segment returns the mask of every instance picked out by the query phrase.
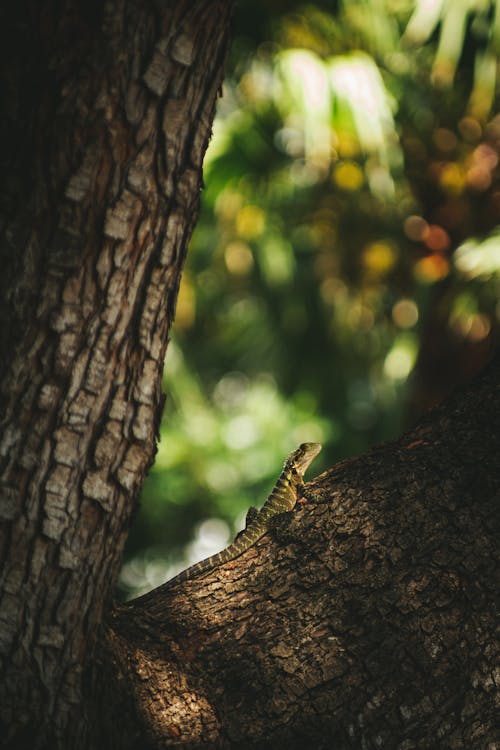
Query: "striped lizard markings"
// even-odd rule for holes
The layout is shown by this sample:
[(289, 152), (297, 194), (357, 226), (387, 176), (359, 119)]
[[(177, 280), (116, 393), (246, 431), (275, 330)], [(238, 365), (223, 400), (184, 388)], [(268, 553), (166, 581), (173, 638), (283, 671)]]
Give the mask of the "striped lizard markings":
[(286, 458), (283, 469), (272, 491), (261, 509), (257, 511), (249, 524), (227, 548), (189, 567), (165, 583), (163, 587), (168, 587), (203, 575), (215, 568), (238, 557), (251, 547), (268, 531), (270, 519), (277, 514), (292, 510), (300, 496), (303, 485), (303, 475), (321, 449), (321, 443), (303, 443)]

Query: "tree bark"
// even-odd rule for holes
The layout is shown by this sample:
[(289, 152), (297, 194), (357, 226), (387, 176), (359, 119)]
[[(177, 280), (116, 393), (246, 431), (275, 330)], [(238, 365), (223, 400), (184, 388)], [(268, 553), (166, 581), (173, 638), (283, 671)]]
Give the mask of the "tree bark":
[[(144, 597), (113, 610), (99, 646), (99, 706), (105, 706), (108, 747), (134, 748), (149, 740), (149, 747), (376, 748), (493, 749), (499, 747), (498, 718), (500, 668), (497, 613), (500, 524), (500, 355), (479, 381), (453, 396), (398, 441), (372, 449), (360, 458), (343, 462), (312, 482), (306, 504), (279, 519), (274, 530), (238, 559), (174, 588), (160, 587)], [(110, 705), (120, 706), (119, 716), (107, 713)]]
[(2, 566), (0, 593), (0, 734), (4, 747), (88, 747), (82, 674), (92, 656), (97, 632), (119, 570), (125, 536), (144, 476), (154, 457), (156, 431), (162, 407), (161, 374), (186, 246), (197, 217), (202, 164), (222, 78), (231, 2), (223, 0), (165, 2), (112, 0), (103, 4), (69, 0), (57, 3), (26, 0), (2, 5), (0, 23), (3, 88), (5, 92), (0, 143), (2, 182), (0, 189), (0, 313), (3, 325), (0, 340), (1, 429), (0, 436), (0, 546)]

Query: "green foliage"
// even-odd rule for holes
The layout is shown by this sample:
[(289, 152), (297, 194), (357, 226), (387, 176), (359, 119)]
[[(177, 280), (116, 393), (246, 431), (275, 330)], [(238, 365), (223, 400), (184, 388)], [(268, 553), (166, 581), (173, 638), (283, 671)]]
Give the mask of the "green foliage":
[[(499, 239), (493, 231), (499, 219), (498, 156), (500, 121), (490, 115), (495, 84), (490, 55), (496, 54), (498, 15), (487, 2), (433, 3), (394, 0), (316, 4), (282, 12), (279, 4), (240, 3), (231, 63), (206, 162), (202, 215), (193, 238), (179, 298), (173, 344), (169, 347), (165, 376), (168, 398), (157, 461), (144, 489), (143, 507), (132, 533), (122, 581), (127, 588), (138, 591), (163, 581), (178, 563), (182, 548), (185, 565), (223, 545), (250, 505), (263, 503), (286, 454), (302, 440), (322, 441), (326, 448), (314, 465), (315, 472), (378, 441), (394, 437), (404, 424), (408, 388), (436, 298), (447, 332), (460, 341), (485, 341), (499, 327)], [(195, 547), (186, 548), (194, 525), (201, 524)], [(210, 518), (224, 519), (224, 524), (206, 525)], [(470, 239), (489, 232), (487, 240)]]

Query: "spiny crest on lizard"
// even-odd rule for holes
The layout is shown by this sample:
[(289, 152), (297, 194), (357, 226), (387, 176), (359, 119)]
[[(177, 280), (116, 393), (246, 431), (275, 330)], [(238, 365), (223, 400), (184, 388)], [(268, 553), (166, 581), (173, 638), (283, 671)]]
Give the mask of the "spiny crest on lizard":
[(320, 443), (312, 442), (308, 442), (302, 444), (288, 456), (284, 463), (284, 471), (288, 468), (292, 469), (295, 468), (302, 477), (305, 472), (314, 459), (319, 453), (322, 447)]
[(311, 442), (302, 444), (288, 456), (284, 463), (283, 469), (272, 491), (261, 509), (255, 513), (251, 522), (244, 531), (240, 533), (229, 547), (189, 567), (165, 583), (161, 588), (170, 587), (178, 583), (195, 578), (208, 572), (222, 564), (238, 557), (257, 542), (268, 530), (270, 518), (279, 513), (290, 511), (294, 507), (299, 496), (303, 485), (303, 476), (308, 467), (321, 450), (321, 444)]

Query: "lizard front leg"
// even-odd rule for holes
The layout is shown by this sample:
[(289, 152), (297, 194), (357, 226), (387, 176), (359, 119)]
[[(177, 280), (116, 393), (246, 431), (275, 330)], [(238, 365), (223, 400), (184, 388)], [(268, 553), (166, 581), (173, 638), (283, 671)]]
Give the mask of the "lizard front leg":
[(247, 512), (245, 522), (245, 528), (239, 531), (235, 537), (235, 541), (251, 526), (258, 516), (260, 512), (260, 510), (254, 506), (250, 506)]
[(250, 506), (247, 512), (245, 522), (245, 528), (248, 528), (256, 519), (259, 514), (259, 509), (254, 506)]

